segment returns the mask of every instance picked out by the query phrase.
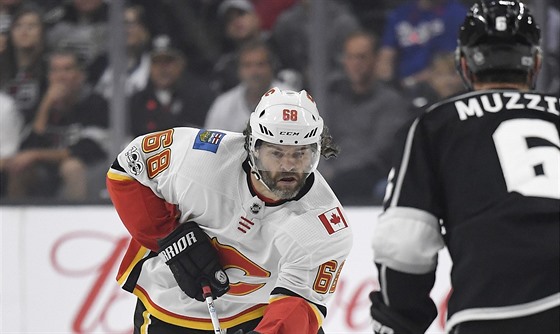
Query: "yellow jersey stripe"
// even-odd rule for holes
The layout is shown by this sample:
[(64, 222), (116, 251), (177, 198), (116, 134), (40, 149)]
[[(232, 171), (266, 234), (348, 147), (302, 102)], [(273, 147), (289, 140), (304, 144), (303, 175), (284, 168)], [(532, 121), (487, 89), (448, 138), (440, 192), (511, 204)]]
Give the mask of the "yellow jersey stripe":
[(142, 246), (137, 253), (134, 258), (129, 265), (122, 275), (117, 281), (120, 287), (122, 287), (126, 282), (131, 272), (137, 264), (139, 262), (150, 253), (150, 250)]
[[(132, 293), (139, 298), (150, 314), (161, 320), (174, 325), (194, 329), (213, 331), (213, 326), (210, 318), (191, 318), (175, 316), (155, 305), (154, 305), (145, 292), (141, 287), (137, 286)], [(248, 310), (243, 313), (227, 319), (220, 319), (220, 324), (222, 328), (230, 328), (251, 320), (259, 318), (264, 315), (264, 311), (267, 305), (258, 305)]]
[(121, 181), (135, 180), (133, 178), (127, 174), (111, 168), (107, 173), (107, 177), (112, 180)]

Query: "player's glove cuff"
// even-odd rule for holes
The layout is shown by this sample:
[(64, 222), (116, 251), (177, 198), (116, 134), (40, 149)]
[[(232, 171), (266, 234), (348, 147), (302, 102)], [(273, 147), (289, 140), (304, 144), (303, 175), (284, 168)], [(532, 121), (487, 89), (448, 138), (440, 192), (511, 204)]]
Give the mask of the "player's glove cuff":
[(413, 334), (424, 333), (425, 329), (397, 312), (386, 305), (383, 301), (381, 293), (377, 291), (370, 294), (370, 298), (372, 302), (371, 311), (371, 316), (373, 320), (373, 333), (378, 334)]

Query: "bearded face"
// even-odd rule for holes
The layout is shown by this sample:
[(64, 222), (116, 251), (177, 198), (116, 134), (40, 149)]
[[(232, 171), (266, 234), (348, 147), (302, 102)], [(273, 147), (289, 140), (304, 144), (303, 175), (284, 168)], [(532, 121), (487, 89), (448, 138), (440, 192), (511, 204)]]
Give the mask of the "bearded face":
[(297, 195), (304, 185), (306, 179), (309, 174), (305, 173), (281, 172), (277, 172), (261, 171), (260, 173), (263, 181), (273, 194), (277, 196), (281, 199), (289, 199), (293, 198)]
[(263, 143), (258, 149), (255, 154), (255, 158), (258, 170), (262, 180), (273, 194), (282, 199), (290, 199), (296, 196), (305, 184), (305, 180), (309, 175), (311, 170), (313, 170), (318, 153), (315, 145), (278, 145), (267, 143)]

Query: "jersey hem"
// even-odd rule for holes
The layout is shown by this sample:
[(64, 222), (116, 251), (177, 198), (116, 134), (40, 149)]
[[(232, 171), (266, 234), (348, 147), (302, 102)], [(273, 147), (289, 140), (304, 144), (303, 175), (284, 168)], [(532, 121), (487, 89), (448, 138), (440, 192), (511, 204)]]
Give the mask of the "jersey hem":
[(555, 307), (560, 306), (560, 292), (552, 295), (532, 302), (510, 306), (499, 307), (477, 308), (468, 309), (457, 312), (450, 317), (447, 322), (445, 328), (447, 334), (458, 324), (469, 321), (506, 319), (526, 316), (542, 312)]
[[(146, 291), (139, 286), (137, 286), (132, 293), (137, 296), (151, 315), (167, 323), (177, 326), (193, 329), (204, 330), (208, 330), (212, 331), (214, 328), (212, 324), (211, 319), (191, 317), (176, 314), (164, 309), (152, 301)], [(225, 318), (220, 318), (220, 324), (223, 329), (227, 329), (258, 318), (263, 317), (267, 304), (257, 304), (233, 316)]]

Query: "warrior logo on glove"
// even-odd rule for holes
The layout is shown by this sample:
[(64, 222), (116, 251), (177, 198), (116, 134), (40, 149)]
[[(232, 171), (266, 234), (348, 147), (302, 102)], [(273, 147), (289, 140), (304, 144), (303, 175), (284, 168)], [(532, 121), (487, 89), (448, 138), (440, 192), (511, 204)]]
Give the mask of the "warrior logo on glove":
[(172, 258), (190, 246), (197, 242), (194, 232), (189, 232), (171, 245), (164, 249), (162, 252), (166, 262), (167, 262)]
[(229, 280), (220, 263), (217, 250), (213, 247), (207, 234), (193, 221), (182, 224), (166, 237), (158, 242), (160, 249), (159, 253), (165, 258), (165, 262), (169, 267), (179, 287), (190, 297), (200, 301), (204, 301), (201, 284), (209, 284), (214, 298), (220, 297), (229, 290)]

